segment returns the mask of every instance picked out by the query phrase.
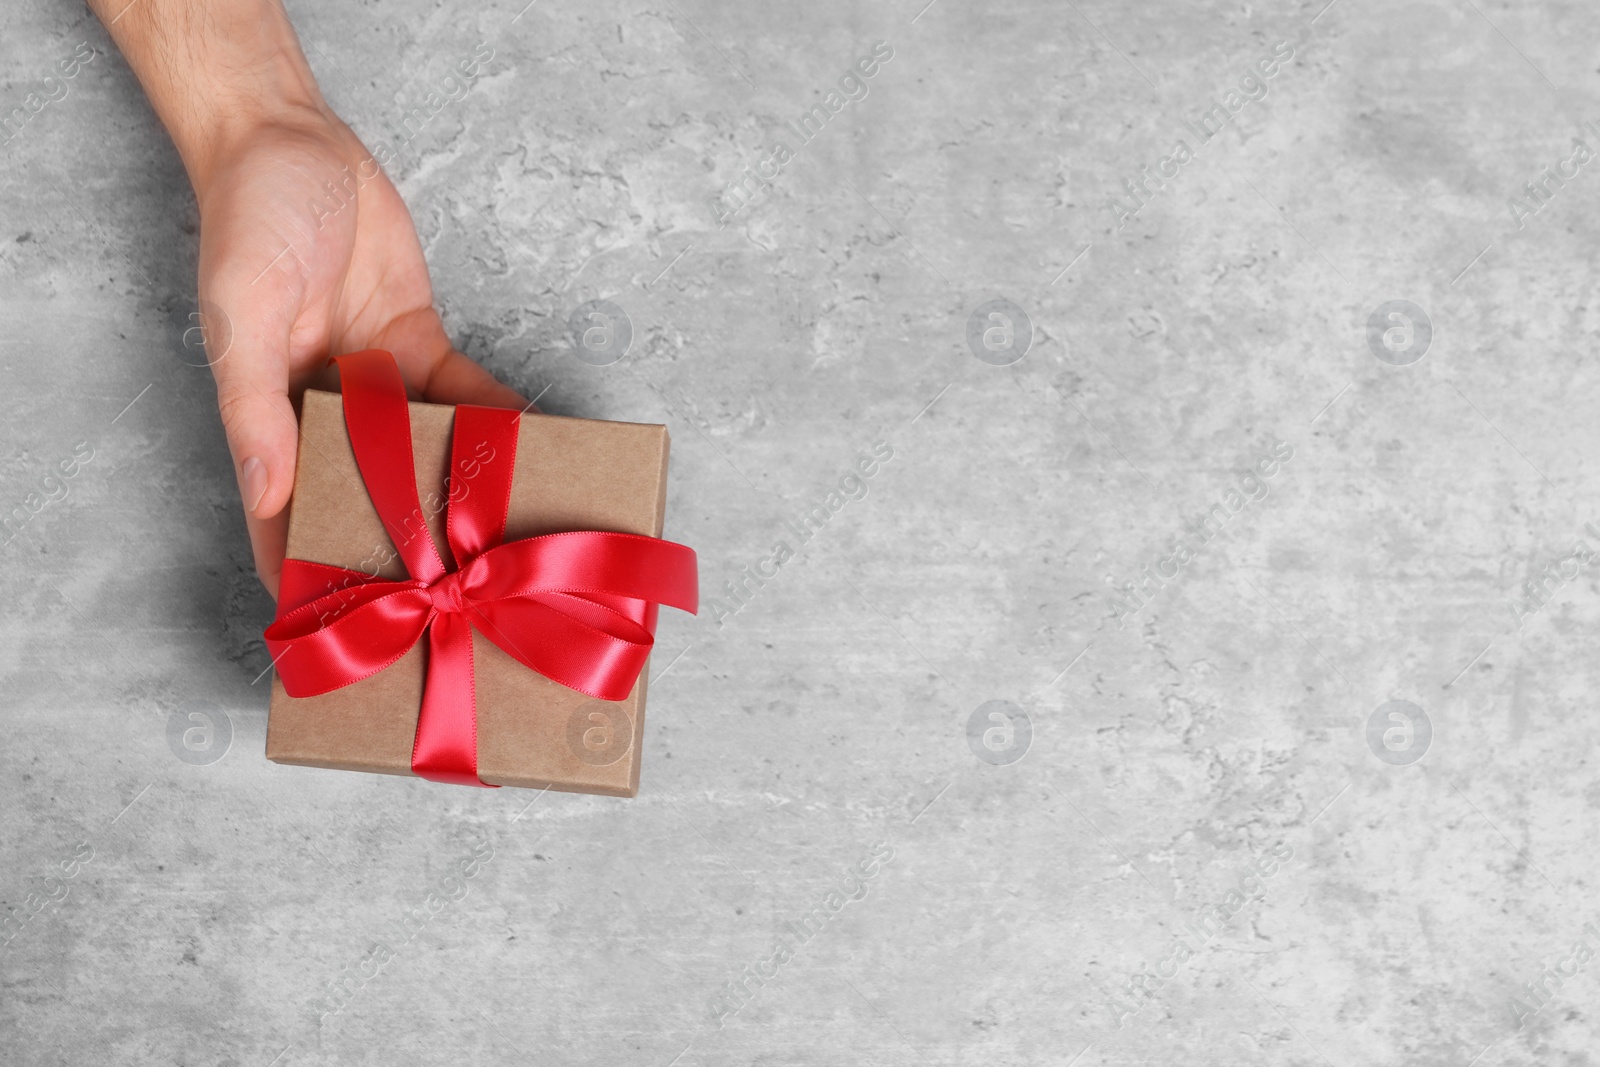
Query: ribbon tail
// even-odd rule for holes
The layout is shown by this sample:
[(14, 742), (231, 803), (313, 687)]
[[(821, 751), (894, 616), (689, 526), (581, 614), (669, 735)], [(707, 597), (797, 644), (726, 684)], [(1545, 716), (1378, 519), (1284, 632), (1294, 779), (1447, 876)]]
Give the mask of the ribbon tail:
[(419, 713), (411, 768), (418, 777), (453, 784), (487, 786), (478, 778), (475, 689), (473, 672), (472, 627), (463, 615), (451, 611), (435, 615), (429, 628), (429, 658), (424, 691)]
[(653, 647), (653, 635), (642, 627), (643, 604), (624, 614), (594, 600), (561, 593), (479, 604), (472, 614), (484, 637), (530, 669), (566, 687), (603, 700), (620, 702), (632, 691)]

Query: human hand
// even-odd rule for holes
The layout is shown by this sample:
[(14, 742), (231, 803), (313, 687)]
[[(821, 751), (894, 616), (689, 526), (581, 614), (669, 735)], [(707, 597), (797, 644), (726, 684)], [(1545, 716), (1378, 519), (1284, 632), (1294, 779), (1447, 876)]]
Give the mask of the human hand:
[(224, 429), (232, 453), (259, 576), (274, 597), (285, 553), (288, 505), (294, 480), (298, 431), (293, 402), (308, 385), (333, 386), (330, 356), (374, 347), (393, 351), (410, 390), (431, 402), (524, 408), (526, 401), (452, 346), (433, 307), (428, 272), (410, 215), (395, 188), (352, 132), (333, 115), (315, 111), (276, 117), (217, 147), (216, 163), (197, 186), (201, 217), (199, 291), (202, 304), (225, 316), (230, 342), (225, 351), (209, 352)]
[[(89, 0), (128, 60), (185, 163), (201, 212), (199, 292), (203, 307), (225, 320), (206, 324), (208, 354), (217, 384), (219, 408), (238, 479), (259, 577), (275, 597), (284, 554), (298, 438), (293, 401), (311, 383), (334, 384), (328, 357), (374, 347), (393, 352), (409, 388), (429, 401), (523, 408), (523, 399), (451, 346), (435, 310), (426, 266), (409, 212), (380, 167), (322, 97), (280, 0), (228, 0), (197, 15), (192, 0)], [(210, 350), (220, 331), (231, 338), (221, 351)]]

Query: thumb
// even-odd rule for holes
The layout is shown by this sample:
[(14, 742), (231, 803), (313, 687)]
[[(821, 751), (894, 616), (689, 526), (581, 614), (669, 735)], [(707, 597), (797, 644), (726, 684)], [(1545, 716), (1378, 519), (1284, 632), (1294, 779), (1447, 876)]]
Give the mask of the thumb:
[(217, 387), (218, 408), (232, 458), (258, 573), (274, 596), (285, 550), (287, 505), (292, 495), (299, 429), (289, 395), (289, 320), (270, 305), (239, 299), (228, 301), (225, 289), (211, 299), (231, 328), (225, 331), (227, 345), (217, 354), (208, 353)]

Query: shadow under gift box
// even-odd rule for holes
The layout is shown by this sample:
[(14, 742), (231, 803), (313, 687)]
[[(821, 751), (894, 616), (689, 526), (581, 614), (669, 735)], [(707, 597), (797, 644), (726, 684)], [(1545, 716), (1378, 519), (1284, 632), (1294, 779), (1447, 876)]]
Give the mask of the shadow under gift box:
[[(556, 683), (518, 662), (474, 629), (472, 633), (479, 775), (484, 783), (630, 797), (637, 793), (648, 663), (625, 701), (603, 702)], [(578, 530), (599, 530), (658, 537), (662, 535), (669, 442), (666, 426), (522, 414), (504, 541)], [(424, 637), (393, 665), (368, 678), (317, 697), (291, 698), (274, 675), (266, 743), (267, 759), (286, 764), (408, 775), (424, 684), (428, 642)], [(408, 575), (365, 489), (346, 428), (340, 394), (308, 390), (303, 401), (298, 462), (289, 521), (287, 556), (403, 581)], [(412, 441), (422, 512), (447, 561), (445, 493), (472, 493), (471, 471), (450, 471), (454, 407), (410, 402)]]

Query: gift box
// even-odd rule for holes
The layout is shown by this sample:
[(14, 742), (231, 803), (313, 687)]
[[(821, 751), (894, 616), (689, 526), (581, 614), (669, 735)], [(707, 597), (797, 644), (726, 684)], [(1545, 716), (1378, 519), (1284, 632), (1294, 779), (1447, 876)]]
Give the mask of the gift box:
[(343, 395), (313, 390), (305, 394), (278, 617), (265, 635), (275, 668), (265, 754), (278, 763), (435, 778), (442, 781), (632, 796), (638, 789), (649, 652), (659, 603), (695, 610), (693, 552), (662, 540), (669, 442), (666, 427), (409, 402), (388, 352), (339, 357)]

